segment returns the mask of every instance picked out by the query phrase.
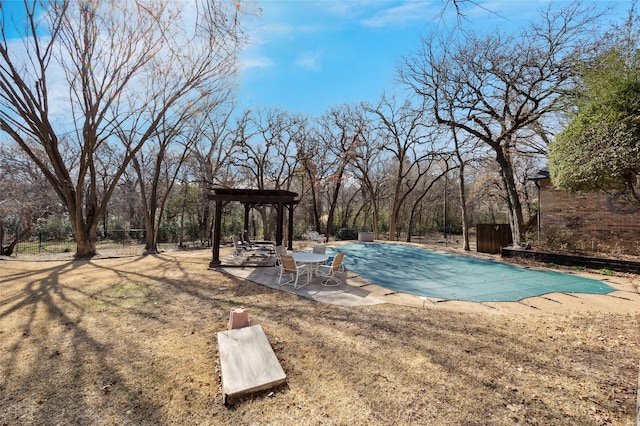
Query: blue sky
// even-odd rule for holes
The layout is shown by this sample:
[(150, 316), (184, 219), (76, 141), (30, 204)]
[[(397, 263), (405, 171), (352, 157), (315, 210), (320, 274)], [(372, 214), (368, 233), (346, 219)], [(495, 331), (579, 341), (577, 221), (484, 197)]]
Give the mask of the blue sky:
[[(422, 36), (434, 31), (447, 32), (456, 27), (489, 31), (497, 28), (516, 31), (538, 15), (538, 10), (547, 7), (550, 3), (555, 6), (567, 5), (568, 0), (479, 0), (463, 3), (464, 19), (459, 20), (452, 5), (445, 8), (446, 0), (255, 0), (254, 4), (263, 11), (260, 15), (251, 19), (247, 26), (251, 43), (242, 54), (242, 66), (238, 82), (238, 105), (241, 110), (259, 106), (276, 107), (311, 116), (318, 116), (337, 105), (365, 101), (375, 102), (384, 91), (393, 92), (397, 66), (401, 58), (410, 54), (419, 44)], [(584, 3), (601, 9), (613, 4), (618, 19), (625, 16), (631, 4), (631, 0), (588, 0)], [(3, 0), (5, 18), (21, 20), (22, 0)], [(246, 5), (254, 0), (240, 0)], [(7, 29), (14, 27), (7, 22)], [(183, 0), (187, 6), (191, 0)]]
[[(443, 12), (445, 0), (424, 1), (374, 0), (265, 0), (257, 2), (263, 13), (250, 22), (251, 44), (242, 55), (243, 67), (239, 82), (239, 107), (244, 108), (262, 106), (279, 107), (293, 112), (316, 116), (328, 111), (332, 106), (363, 101), (376, 101), (383, 91), (393, 91), (396, 67), (402, 56), (409, 55), (419, 44), (421, 37), (432, 31), (448, 31), (456, 25), (469, 29), (489, 30), (499, 27), (504, 30), (520, 28), (536, 17), (538, 9), (547, 7), (549, 0), (511, 0), (477, 1), (464, 7), (466, 18), (459, 22), (452, 5)], [(599, 8), (612, 4), (623, 16), (629, 8), (631, 1), (595, 1), (586, 3)], [(554, 1), (553, 5), (567, 4), (567, 1)]]

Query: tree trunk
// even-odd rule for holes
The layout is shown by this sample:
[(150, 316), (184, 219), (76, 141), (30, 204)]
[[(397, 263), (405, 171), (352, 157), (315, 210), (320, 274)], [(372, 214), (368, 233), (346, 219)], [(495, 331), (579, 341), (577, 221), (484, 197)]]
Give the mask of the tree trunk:
[(80, 258), (86, 258), (95, 256), (97, 253), (96, 241), (97, 243), (96, 226), (87, 226), (83, 224), (82, 225), (74, 227), (74, 233), (76, 241), (76, 250), (75, 257)]
[(508, 160), (501, 149), (496, 149), (496, 159), (500, 167), (502, 178), (506, 188), (508, 196), (508, 203), (510, 215), (510, 223), (512, 232), (513, 244), (515, 245), (519, 245), (521, 241), (524, 222), (522, 211), (522, 207), (516, 187), (512, 165)]
[(396, 231), (397, 227), (397, 219), (399, 215), (400, 205), (400, 185), (399, 183), (401, 178), (399, 174), (396, 178), (398, 179), (398, 183), (396, 183), (396, 188), (393, 200), (392, 207), (390, 211), (389, 220), (389, 240), (393, 241), (397, 241)]
[[(265, 206), (261, 206), (257, 209), (263, 223), (263, 239), (270, 242), (273, 238), (274, 231), (272, 225), (273, 221), (269, 220), (270, 217)], [(272, 208), (269, 213), (273, 214), (272, 213), (274, 209)], [(254, 233), (256, 232), (255, 227), (255, 222), (254, 225)], [(281, 220), (279, 217), (277, 220)]]
[(341, 184), (344, 172), (345, 165), (343, 165), (339, 171), (337, 178), (330, 205), (328, 213), (327, 223), (326, 230), (326, 235), (327, 239), (334, 235), (333, 226), (333, 222), (335, 214), (335, 210), (337, 205), (339, 193), (340, 193)]
[(464, 172), (465, 168), (464, 163), (461, 158), (459, 158), (460, 164), (460, 176), (459, 180), (460, 200), (462, 227), (463, 246), (463, 250), (468, 251), (470, 250), (469, 237), (468, 220), (468, 216), (466, 200), (466, 188), (464, 176)]
[(157, 247), (157, 238), (156, 225), (155, 221), (148, 212), (144, 208), (145, 238), (145, 253), (150, 254), (154, 254), (158, 252)]
[(320, 225), (321, 227), (320, 221), (320, 217), (319, 213), (317, 196), (316, 189), (316, 179), (315, 175), (310, 168), (305, 168), (310, 183), (309, 187), (311, 192), (312, 204), (313, 221), (315, 228), (316, 232), (321, 232)]
[(145, 227), (145, 253), (158, 253), (157, 242), (157, 225), (155, 217), (156, 215), (156, 209), (152, 208), (150, 212), (147, 207), (143, 207), (143, 215)]
[(454, 138), (456, 147), (455, 151), (459, 166), (459, 181), (460, 201), (462, 228), (463, 251), (470, 251), (468, 221), (468, 214), (466, 200), (465, 166), (465, 162), (461, 155), (457, 136), (454, 129), (451, 130), (454, 132)]
[[(7, 256), (11, 256), (17, 244), (27, 235), (31, 232), (31, 228), (28, 220), (23, 217), (23, 229), (21, 233), (6, 247), (2, 247), (2, 240), (0, 237), (0, 254)], [(1, 225), (0, 226), (0, 232), (4, 232)]]
[(372, 201), (371, 199), (373, 213), (372, 214), (372, 231), (374, 234), (374, 239), (379, 239), (379, 211), (378, 206), (376, 201), (372, 196)]
[(414, 205), (414, 208), (410, 211), (409, 219), (407, 229), (406, 243), (410, 243), (411, 241), (412, 235), (415, 222), (415, 213), (416, 209)]

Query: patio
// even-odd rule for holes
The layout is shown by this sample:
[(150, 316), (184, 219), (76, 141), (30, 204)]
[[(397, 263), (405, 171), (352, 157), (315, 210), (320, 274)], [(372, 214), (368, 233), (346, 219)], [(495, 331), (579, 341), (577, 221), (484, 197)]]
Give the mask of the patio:
[(220, 267), (215, 269), (221, 272), (241, 278), (275, 289), (281, 290), (324, 303), (343, 306), (362, 306), (379, 304), (387, 302), (381, 296), (385, 289), (372, 284), (350, 271), (340, 272), (336, 274), (343, 284), (335, 287), (322, 286), (320, 277), (315, 277), (309, 284), (297, 289), (290, 285), (278, 285), (279, 269), (275, 267), (247, 267)]

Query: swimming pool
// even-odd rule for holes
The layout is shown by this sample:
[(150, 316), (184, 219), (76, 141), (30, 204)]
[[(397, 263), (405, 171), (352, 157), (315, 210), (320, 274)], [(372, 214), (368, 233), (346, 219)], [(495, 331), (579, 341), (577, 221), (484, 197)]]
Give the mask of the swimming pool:
[(467, 256), (437, 253), (416, 247), (399, 244), (371, 243), (351, 243), (328, 250), (329, 255), (341, 251), (347, 252), (344, 258), (345, 267), (371, 282), (394, 291), (436, 298), (479, 302), (502, 301), (515, 301), (554, 292), (575, 293), (606, 294), (616, 289), (600, 281), (565, 273), (529, 269), (495, 261)]

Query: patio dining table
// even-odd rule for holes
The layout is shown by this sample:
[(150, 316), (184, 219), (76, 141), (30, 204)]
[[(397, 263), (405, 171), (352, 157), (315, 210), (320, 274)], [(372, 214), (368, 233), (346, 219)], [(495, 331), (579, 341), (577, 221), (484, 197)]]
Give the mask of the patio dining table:
[(297, 263), (306, 265), (307, 273), (307, 280), (305, 285), (309, 284), (311, 280), (312, 274), (317, 268), (317, 266), (327, 261), (328, 259), (328, 255), (309, 252), (295, 252), (290, 255), (295, 259)]

